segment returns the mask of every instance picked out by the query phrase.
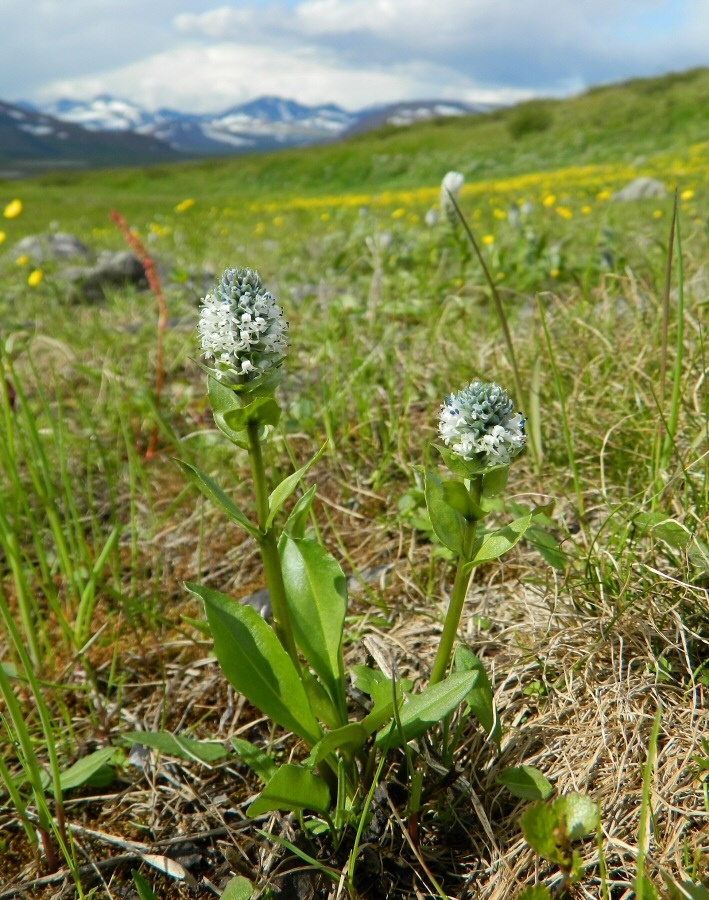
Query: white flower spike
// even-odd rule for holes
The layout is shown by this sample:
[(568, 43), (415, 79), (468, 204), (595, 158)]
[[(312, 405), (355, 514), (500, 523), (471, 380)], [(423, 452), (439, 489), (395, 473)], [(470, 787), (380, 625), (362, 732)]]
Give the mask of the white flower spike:
[(205, 359), (215, 361), (213, 372), (217, 378), (231, 384), (243, 383), (254, 379), (280, 364), (288, 348), (287, 337), (288, 324), (283, 317), (283, 311), (270, 293), (264, 290), (263, 283), (257, 272), (248, 268), (227, 268), (216, 286), (202, 301), (198, 330)]
[(484, 467), (507, 465), (520, 453), (526, 444), (525, 419), (520, 413), (514, 413), (514, 404), (506, 392), (499, 384), (474, 381), (458, 393), (449, 395), (439, 414), (439, 434), (446, 445), (457, 455), (466, 460), (477, 460)]

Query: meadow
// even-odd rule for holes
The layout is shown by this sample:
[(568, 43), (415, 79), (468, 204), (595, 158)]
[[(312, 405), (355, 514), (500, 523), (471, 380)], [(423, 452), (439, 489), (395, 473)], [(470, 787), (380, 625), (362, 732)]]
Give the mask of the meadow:
[[(365, 134), (344, 143), (274, 154), (139, 170), (47, 174), (0, 185), (0, 251), (3, 383), (0, 443), (0, 897), (214, 897), (257, 897), (654, 898), (709, 898), (709, 578), (706, 312), (709, 299), (709, 143), (706, 139), (709, 70), (599, 89), (568, 101), (537, 101), (487, 116)], [(266, 585), (257, 542), (198, 492), (175, 459), (200, 467), (244, 510), (255, 512), (249, 464), (214, 425), (196, 334), (200, 300), (229, 265), (256, 268), (290, 322), (290, 347), (277, 395), (282, 417), (265, 450), (266, 471), (275, 485), (326, 446), (288, 505), (317, 483), (309, 525), (349, 577), (344, 651), (347, 667), (380, 660), (418, 692), (428, 680), (454, 578), (452, 554), (438, 539), (427, 509), (421, 466), (436, 470), (437, 416), (446, 396), (476, 379), (504, 384), (527, 418), (528, 448), (512, 465), (506, 492), (491, 514), (495, 525), (554, 502), (504, 558), (476, 567), (457, 636), (480, 658), (490, 680), (501, 736), (458, 711), (441, 727), (384, 756), (360, 823), (333, 836), (302, 812), (245, 813), (261, 786), (256, 762), (236, 752), (244, 738), (274, 760), (303, 760), (303, 745), (232, 690), (216, 660), (203, 606), (183, 585), (195, 581), (241, 600)], [(71, 232), (97, 252), (127, 248), (110, 211), (120, 211), (154, 259), (166, 303), (163, 319), (152, 291), (115, 287), (98, 303), (68, 299), (60, 262), (20, 257), (14, 245), (30, 233)], [(459, 205), (480, 257), (460, 222), (430, 221), (449, 169), (466, 176)], [(622, 203), (615, 194), (639, 175), (662, 181), (667, 195)], [(598, 826), (573, 829), (563, 798), (589, 798)], [(548, 830), (521, 825), (533, 807), (551, 822)], [(458, 742), (450, 753), (440, 752), (450, 728)], [(362, 707), (362, 693), (349, 689), (352, 710)]]

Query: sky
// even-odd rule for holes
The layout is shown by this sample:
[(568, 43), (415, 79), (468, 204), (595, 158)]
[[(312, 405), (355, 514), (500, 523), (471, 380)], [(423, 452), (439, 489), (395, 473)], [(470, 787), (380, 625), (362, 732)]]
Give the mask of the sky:
[(0, 0), (0, 100), (41, 104), (62, 98), (88, 99), (105, 92), (154, 110), (163, 106), (194, 113), (219, 112), (262, 95), (276, 95), (310, 105), (334, 103), (353, 111), (377, 104), (409, 100), (442, 99), (472, 102), (511, 103), (534, 96), (566, 96), (598, 84), (709, 65), (709, 0), (259, 0)]

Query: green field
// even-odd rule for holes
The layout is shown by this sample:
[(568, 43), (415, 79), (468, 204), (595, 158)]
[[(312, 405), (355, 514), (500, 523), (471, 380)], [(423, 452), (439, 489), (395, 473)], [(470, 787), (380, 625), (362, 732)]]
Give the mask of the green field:
[[(709, 69), (601, 88), (567, 101), (537, 101), (486, 115), (362, 135), (346, 142), (271, 155), (0, 182), (0, 259), (4, 382), (0, 452), (0, 898), (69, 896), (214, 897), (235, 874), (252, 882), (255, 897), (605, 898), (709, 898), (709, 667), (709, 453), (706, 332), (709, 235)], [(266, 470), (274, 485), (328, 444), (299, 490), (318, 484), (310, 526), (351, 578), (345, 633), (346, 667), (367, 662), (373, 641), (416, 693), (428, 681), (456, 568), (436, 537), (425, 507), (421, 466), (437, 469), (436, 420), (445, 396), (476, 379), (504, 384), (527, 417), (528, 444), (491, 519), (498, 525), (554, 500), (554, 510), (502, 559), (476, 568), (458, 635), (486, 666), (503, 732), (499, 746), (461, 713), (386, 758), (379, 774), (380, 829), (344, 827), (337, 842), (310, 817), (278, 812), (252, 821), (244, 812), (262, 786), (230, 742), (245, 737), (280, 762), (307, 757), (302, 741), (272, 724), (230, 688), (216, 661), (202, 605), (183, 586), (189, 580), (242, 599), (265, 586), (257, 542), (196, 491), (174, 459), (200, 466), (249, 514), (256, 514), (248, 460), (214, 427), (196, 334), (200, 298), (229, 266), (255, 267), (286, 313), (291, 344), (277, 398), (284, 413), (267, 446)], [(69, 231), (96, 253), (127, 249), (110, 211), (120, 211), (155, 260), (167, 307), (167, 328), (160, 332), (155, 294), (133, 287), (114, 287), (98, 302), (67, 296), (66, 262), (21, 255), (16, 245), (25, 236)], [(532, 766), (553, 785), (552, 799), (586, 794), (601, 812), (599, 834), (577, 839), (556, 822), (553, 840), (530, 847), (519, 824), (540, 790), (522, 797), (499, 782), (504, 770)], [(466, 175), (460, 206), (484, 264), (459, 223), (426, 224), (448, 170)], [(228, 748), (206, 763), (174, 742), (139, 758), (131, 748), (135, 731), (171, 733)], [(613, 196), (641, 175), (661, 181), (666, 195), (624, 202)], [(172, 875), (160, 872), (160, 857), (178, 861)], [(454, 753), (444, 748), (460, 722)]]

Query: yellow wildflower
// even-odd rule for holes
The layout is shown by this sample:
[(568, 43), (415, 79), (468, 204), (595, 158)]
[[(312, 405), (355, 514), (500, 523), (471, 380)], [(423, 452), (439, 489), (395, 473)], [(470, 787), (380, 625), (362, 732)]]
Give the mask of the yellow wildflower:
[(16, 259), (16, 264), (20, 266), (26, 266), (29, 261), (29, 257), (24, 254), (22, 255)]
[(35, 287), (39, 285), (43, 278), (43, 273), (41, 269), (34, 269), (30, 274), (28, 278), (28, 283), (31, 287)]
[(494, 208), (493, 213), (494, 217), (500, 220), (507, 220), (507, 213), (499, 208)]
[(255, 234), (260, 236), (260, 235), (264, 234), (265, 230), (265, 224), (262, 222), (258, 222), (254, 230), (255, 230)]
[(611, 195), (611, 191), (605, 189), (597, 194), (597, 200), (602, 201), (609, 199)]
[(549, 194), (543, 198), (543, 205), (548, 208), (553, 206), (556, 202), (556, 198), (554, 194)]
[(22, 202), (18, 199), (14, 199), (5, 207), (4, 212), (4, 217), (10, 219), (15, 218), (21, 214), (22, 210)]
[(328, 212), (323, 212), (320, 217), (323, 222), (327, 222), (330, 218), (330, 216)]
[(556, 208), (556, 213), (566, 220), (573, 218), (573, 214), (572, 210), (567, 207), (561, 206)]
[(176, 205), (175, 210), (176, 212), (181, 213), (186, 211), (192, 207), (195, 203), (195, 200), (191, 198), (188, 198)]
[(399, 219), (406, 215), (406, 209), (402, 207), (395, 209), (391, 214), (392, 219)]
[(557, 268), (553, 268), (550, 273), (553, 278), (558, 278), (560, 274), (560, 270)]
[(483, 236), (482, 240), (483, 244), (489, 246), (494, 244), (495, 240), (495, 239), (494, 235), (488, 235), (490, 234)]
[(284, 217), (279, 215), (279, 216), (274, 217), (273, 222), (274, 226), (279, 227), (281, 227), (284, 223)]
[(694, 196), (694, 190), (690, 189), (685, 189), (687, 190), (682, 191), (681, 196), (680, 194), (682, 200), (685, 201), (691, 200)]
[(6, 237), (6, 233), (4, 231), (0, 231), (0, 244), (1, 244), (5, 241)]
[(587, 215), (591, 214), (592, 210), (592, 207), (588, 205), (584, 205), (581, 209), (581, 211), (583, 215)]
[(661, 218), (664, 214), (664, 211), (661, 209), (655, 209), (653, 213), (653, 217), (657, 219)]

